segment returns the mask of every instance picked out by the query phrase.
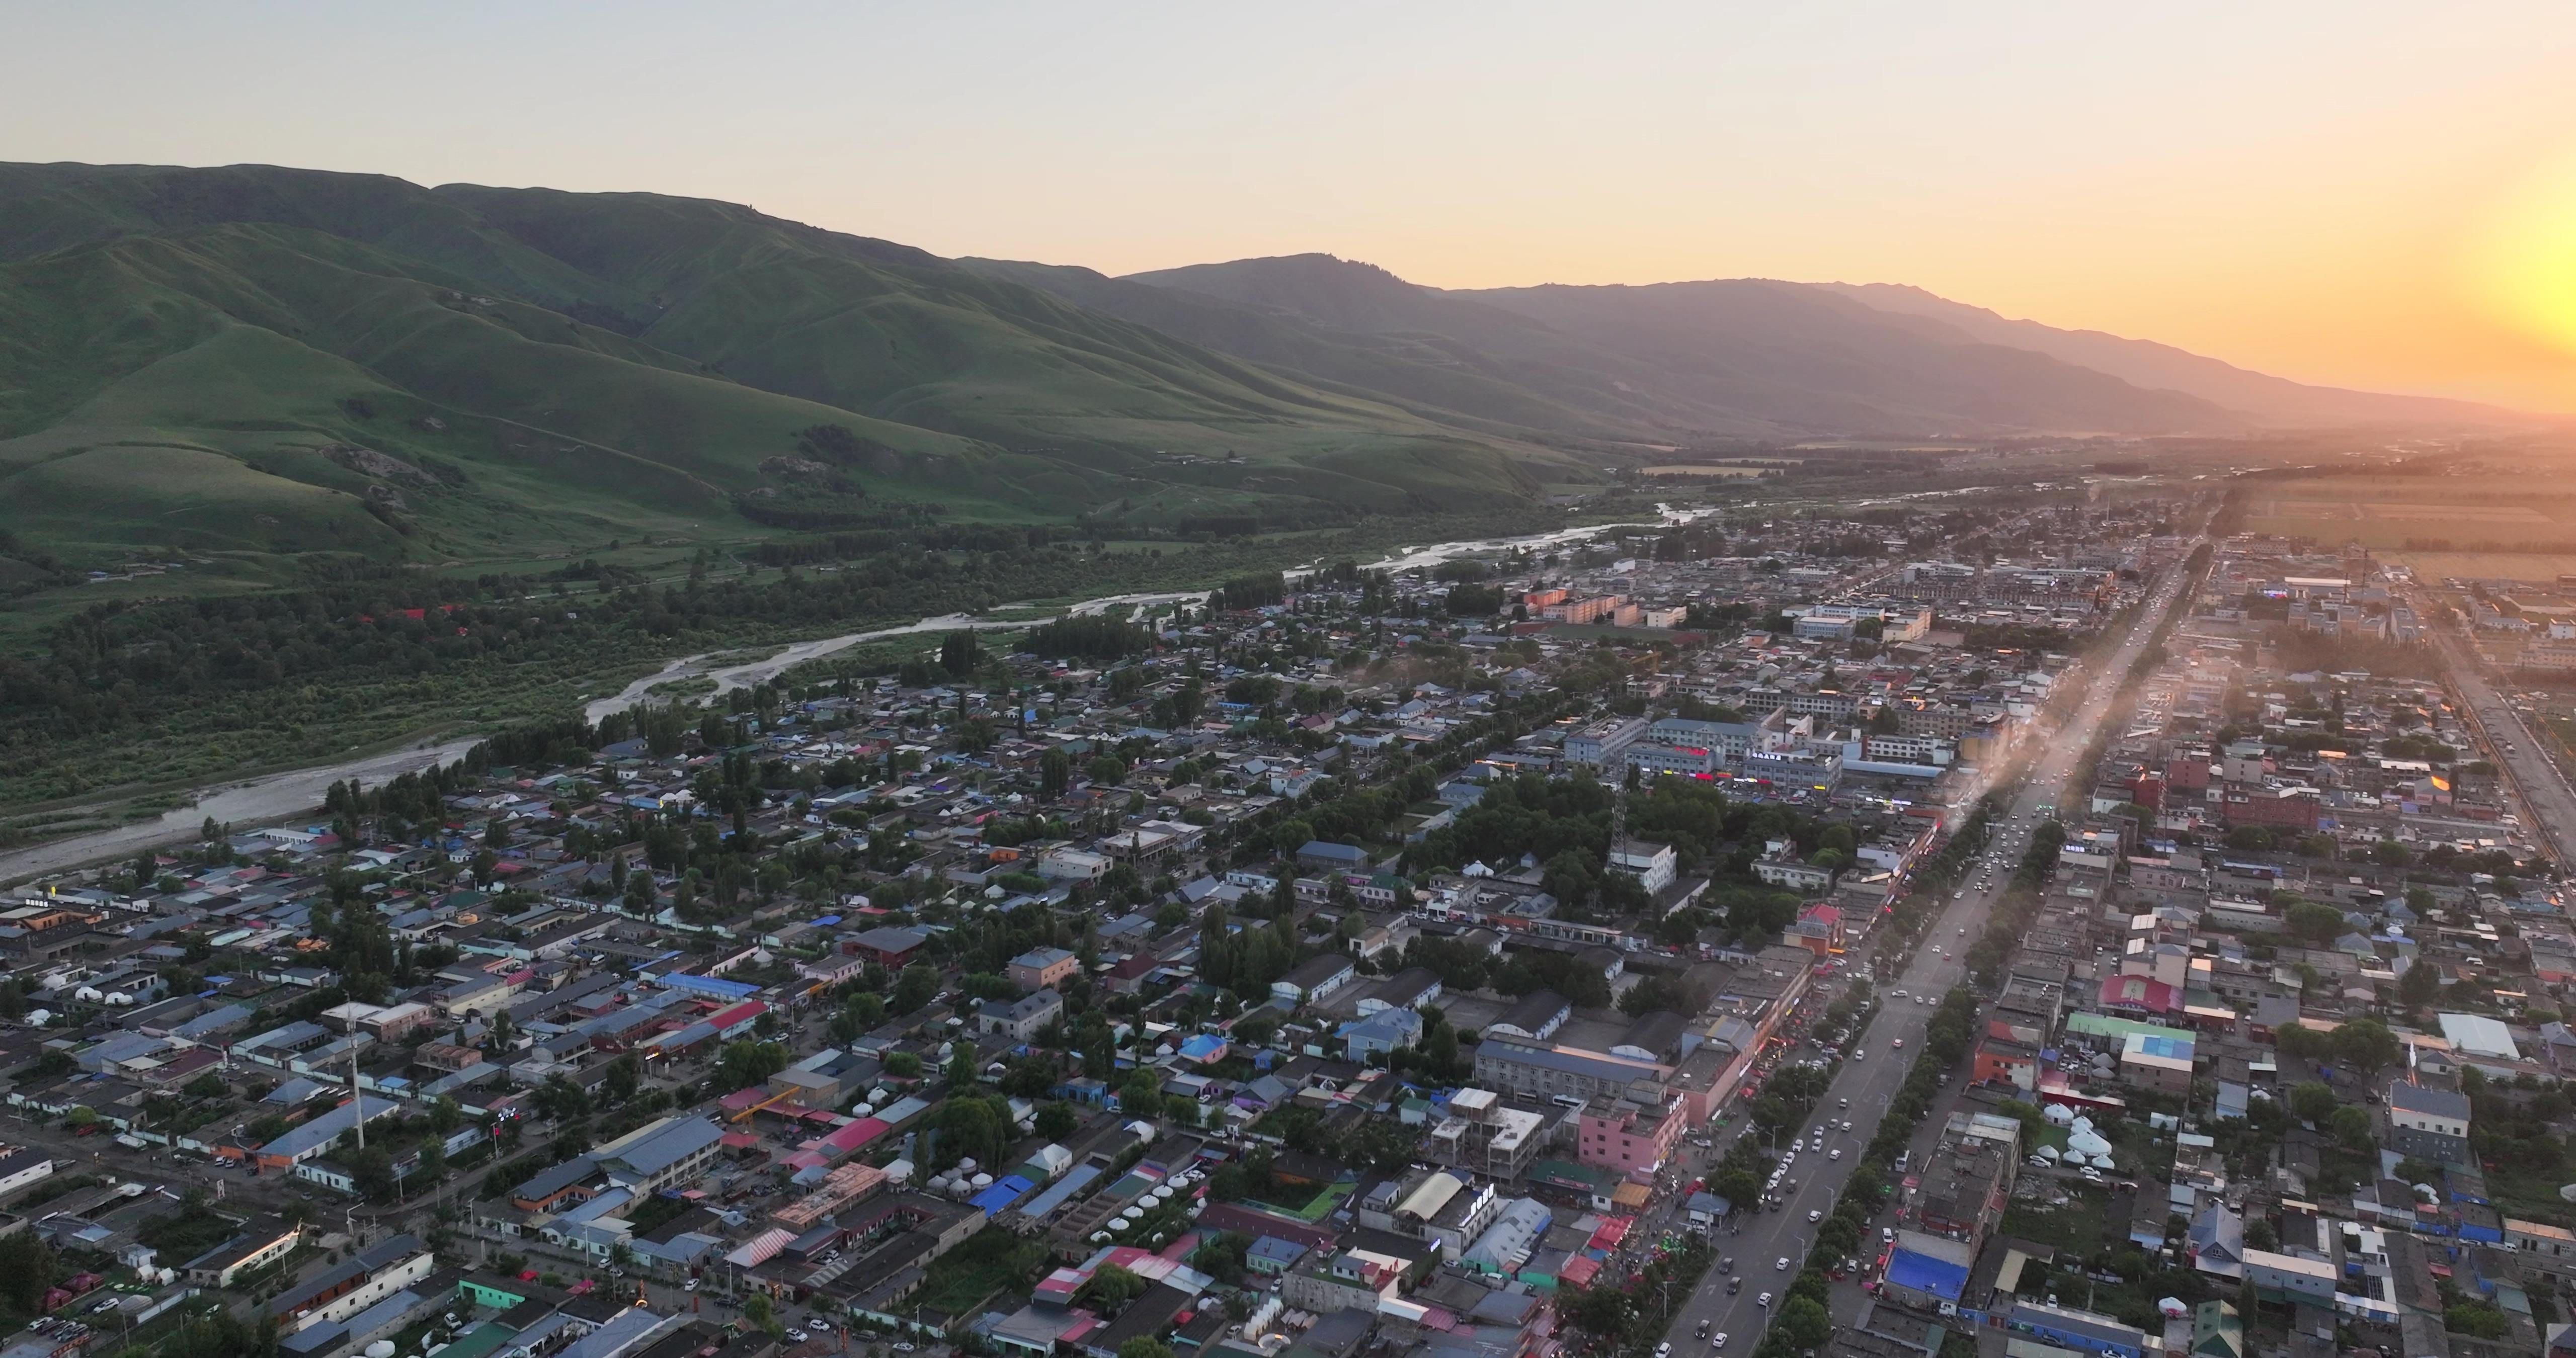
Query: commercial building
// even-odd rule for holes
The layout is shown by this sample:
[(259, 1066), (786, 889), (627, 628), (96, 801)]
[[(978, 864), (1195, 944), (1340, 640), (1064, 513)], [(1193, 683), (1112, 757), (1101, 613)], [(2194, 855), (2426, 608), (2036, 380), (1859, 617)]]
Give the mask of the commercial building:
[(1658, 1064), (1620, 1059), (1608, 1055), (1489, 1036), (1476, 1048), (1475, 1077), (1478, 1084), (1575, 1106), (1604, 1095), (1620, 1096), (1636, 1081), (1658, 1081), (1669, 1069)]
[(1579, 1116), (1577, 1161), (1634, 1178), (1648, 1179), (1671, 1158), (1685, 1124), (1676, 1101), (1639, 1102), (1630, 1098), (1598, 1095), (1588, 1101)]

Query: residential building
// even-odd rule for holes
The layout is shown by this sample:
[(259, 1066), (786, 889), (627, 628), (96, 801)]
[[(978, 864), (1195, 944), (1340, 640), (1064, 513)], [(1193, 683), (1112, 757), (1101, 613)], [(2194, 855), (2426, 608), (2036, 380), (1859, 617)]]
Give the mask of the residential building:
[(2473, 1164), (2470, 1146), (2471, 1104), (2464, 1095), (2399, 1079), (2391, 1084), (2386, 1095), (2392, 1145), (2404, 1155), (2436, 1163)]

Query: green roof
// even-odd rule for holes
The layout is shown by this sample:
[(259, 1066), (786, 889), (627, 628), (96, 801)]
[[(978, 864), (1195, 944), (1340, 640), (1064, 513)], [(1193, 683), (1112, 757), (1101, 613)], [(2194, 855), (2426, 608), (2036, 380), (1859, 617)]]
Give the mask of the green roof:
[(2196, 1035), (2188, 1030), (2091, 1012), (2085, 1011), (2069, 1015), (2064, 1024), (2066, 1032), (2124, 1039), (2133, 1035), (2162, 1036), (2190, 1040)]
[(485, 1358), (509, 1344), (516, 1338), (517, 1332), (495, 1322), (487, 1321), (466, 1332), (440, 1351), (441, 1358)]

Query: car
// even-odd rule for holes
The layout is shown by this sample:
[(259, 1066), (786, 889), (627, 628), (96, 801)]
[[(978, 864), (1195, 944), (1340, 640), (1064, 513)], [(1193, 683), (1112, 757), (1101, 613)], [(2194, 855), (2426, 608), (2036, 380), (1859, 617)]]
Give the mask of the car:
[(1840, 1124), (1840, 1129), (1846, 1133), (1852, 1133), (1854, 1130), (1854, 1124), (1851, 1120), (1845, 1119)]
[(1856, 1049), (1851, 1054), (1851, 1059), (1855, 1062), (1865, 1060), (1865, 1051)]
[(810, 1337), (802, 1328), (791, 1328), (786, 1332), (786, 1336), (791, 1342), (802, 1343)]
[(1891, 1041), (1891, 1050), (1902, 1050), (1904, 1045), (1903, 1038), (1896, 1038)]
[(1697, 1323), (1694, 1333), (1696, 1338), (1706, 1338), (1710, 1329), (1710, 1321), (1703, 1319)]
[(1823, 1218), (1823, 1213), (1821, 1209), (1810, 1209), (1807, 1215), (1807, 1219), (1810, 1224), (1820, 1223)]
[(1757, 1307), (1768, 1308), (1772, 1300), (1773, 1294), (1766, 1291), (1759, 1294), (1757, 1298)]
[(1723, 1349), (1727, 1344), (1729, 1337), (1728, 1333), (1722, 1331), (1715, 1334), (1711, 1339), (1710, 1344), (1713, 1349)]
[[(1850, 1100), (1847, 1096), (1839, 1099), (1839, 1107), (1847, 1110), (1850, 1106)], [(1849, 1130), (1849, 1125), (1847, 1122), (1843, 1124), (1845, 1130)]]
[(1775, 1271), (1785, 1271), (1789, 1268), (1790, 1262), (1787, 1256), (1780, 1256), (1775, 1259)]
[(809, 1330), (828, 1332), (833, 1328), (828, 1321), (820, 1317), (813, 1317), (804, 1322)]
[(1740, 1277), (1729, 1278), (1727, 1290), (1729, 1296), (1740, 1293), (1744, 1280)]
[(891, 1346), (894, 1352), (907, 1353), (915, 1351), (915, 1345), (909, 1342), (897, 1342)]
[(1957, 935), (1961, 937), (1965, 937), (1968, 931), (1964, 925), (1957, 928)]
[(1882, 1227), (1882, 1245), (1892, 1245), (1895, 1239), (1892, 1227)]
[(1724, 1256), (1721, 1261), (1719, 1267), (1720, 1274), (1729, 1274), (1733, 1273), (1736, 1261), (1733, 1256)]
[(1670, 1358), (1671, 1346), (1669, 1340), (1658, 1344), (1656, 1352), (1657, 1358)]
[(699, 1286), (700, 1280), (696, 1278), (689, 1278), (684, 1285), (684, 1292), (696, 1292)]
[(1837, 1147), (1829, 1150), (1828, 1155), (1829, 1160), (1833, 1161), (1837, 1161), (1841, 1158), (1842, 1152), (1841, 1148)]

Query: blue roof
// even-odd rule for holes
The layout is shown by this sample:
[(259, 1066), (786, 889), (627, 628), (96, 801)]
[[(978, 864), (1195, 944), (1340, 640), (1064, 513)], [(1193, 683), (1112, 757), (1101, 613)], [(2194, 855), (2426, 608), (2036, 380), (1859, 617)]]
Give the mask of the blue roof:
[(971, 1199), (971, 1205), (989, 1216), (1009, 1207), (1033, 1187), (1031, 1181), (1015, 1174), (1000, 1179)]
[(1302, 857), (1325, 858), (1351, 862), (1364, 861), (1367, 853), (1355, 846), (1320, 840), (1310, 840), (1300, 847), (1297, 854)]
[(1955, 1301), (1960, 1297), (1968, 1274), (1967, 1267), (1899, 1248), (1891, 1252), (1885, 1277), (1889, 1284)]
[(1201, 1033), (1192, 1036), (1183, 1043), (1179, 1051), (1182, 1056), (1193, 1061), (1203, 1061), (1212, 1058), (1226, 1046), (1226, 1039), (1220, 1035)]
[(660, 984), (668, 988), (684, 990), (729, 999), (741, 999), (757, 993), (762, 987), (749, 983), (732, 981), (721, 978), (682, 974), (664, 974), (659, 979)]
[(2188, 1038), (2145, 1036), (2140, 1038), (2139, 1047), (2145, 1054), (2162, 1058), (2186, 1060), (2193, 1059), (2194, 1045)]
[(1247, 1249), (1247, 1257), (1272, 1262), (1284, 1267), (1292, 1266), (1307, 1253), (1308, 1247), (1298, 1242), (1265, 1235), (1256, 1239)]

